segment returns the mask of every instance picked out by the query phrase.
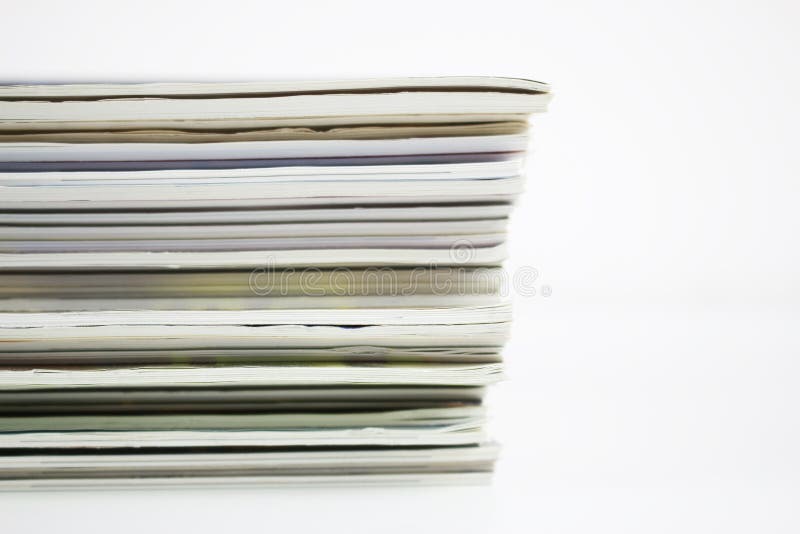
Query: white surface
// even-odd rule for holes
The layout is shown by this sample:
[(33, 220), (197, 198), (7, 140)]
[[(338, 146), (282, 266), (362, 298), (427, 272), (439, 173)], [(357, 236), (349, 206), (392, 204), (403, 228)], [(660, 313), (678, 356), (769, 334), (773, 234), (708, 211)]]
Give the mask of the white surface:
[(530, 76), (552, 83), (556, 94), (549, 113), (534, 122), (535, 149), (528, 190), (512, 221), (512, 266), (533, 265), (553, 291), (551, 297), (518, 298), (515, 332), (507, 353), (511, 379), (491, 396), (496, 434), (505, 445), (495, 483), (487, 488), (377, 488), (60, 493), (1, 495), (0, 507), (4, 532), (286, 531), (327, 532), (383, 532), (797, 532), (800, 471), (798, 417), (800, 263), (796, 134), (798, 113), (797, 4), (789, 2), (504, 2), (475, 4), (442, 2), (361, 3), (163, 2), (4, 2), (0, 51), (1, 75), (8, 79), (200, 79), (427, 74), (494, 74)]

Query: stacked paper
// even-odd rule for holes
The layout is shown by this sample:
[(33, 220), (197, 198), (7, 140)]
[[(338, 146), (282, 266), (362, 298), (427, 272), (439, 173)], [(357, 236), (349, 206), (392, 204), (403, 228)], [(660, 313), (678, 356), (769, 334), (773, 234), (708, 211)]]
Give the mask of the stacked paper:
[(0, 101), (0, 488), (161, 484), (258, 484), (482, 481), (491, 472), (497, 450), (485, 434), (484, 388), (502, 377), (501, 350), (509, 331), (510, 311), (501, 263), (505, 257), (506, 223), (515, 197), (522, 191), (529, 114), (546, 109), (548, 86), (527, 80), (492, 78), (412, 78), (323, 82), (263, 83), (1, 86)]

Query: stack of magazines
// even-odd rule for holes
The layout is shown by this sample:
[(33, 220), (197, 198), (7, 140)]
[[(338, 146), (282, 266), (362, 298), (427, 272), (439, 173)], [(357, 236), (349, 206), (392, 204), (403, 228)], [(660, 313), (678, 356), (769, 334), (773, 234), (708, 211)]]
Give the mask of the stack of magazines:
[(506, 224), (514, 199), (522, 191), (529, 114), (544, 111), (550, 97), (548, 85), (522, 79), (466, 77), (255, 83), (0, 85), (0, 488), (194, 484), (463, 483), (484, 481), (491, 472), (498, 450), (485, 434), (484, 388), (502, 378), (501, 352), (511, 321), (506, 280), (500, 265), (505, 257)]

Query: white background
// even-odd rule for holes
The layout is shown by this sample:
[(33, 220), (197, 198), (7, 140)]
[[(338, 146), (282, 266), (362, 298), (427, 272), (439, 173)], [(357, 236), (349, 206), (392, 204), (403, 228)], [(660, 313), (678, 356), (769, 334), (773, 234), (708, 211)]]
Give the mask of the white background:
[(418, 75), (500, 75), (530, 77), (552, 83), (556, 94), (550, 113), (534, 120), (535, 143), (527, 192), (512, 220), (512, 269), (533, 265), (554, 294), (518, 299), (514, 338), (507, 351), (511, 378), (491, 396), (495, 433), (506, 447), (492, 487), (445, 488), (211, 491), (0, 495), (0, 531), (5, 532), (269, 531), (352, 532), (797, 532), (800, 527), (799, 331), (800, 305), (798, 79), (799, 5), (791, 1), (540, 2), (330, 1), (188, 2), (0, 1), (0, 76), (5, 82), (40, 80), (203, 80)]

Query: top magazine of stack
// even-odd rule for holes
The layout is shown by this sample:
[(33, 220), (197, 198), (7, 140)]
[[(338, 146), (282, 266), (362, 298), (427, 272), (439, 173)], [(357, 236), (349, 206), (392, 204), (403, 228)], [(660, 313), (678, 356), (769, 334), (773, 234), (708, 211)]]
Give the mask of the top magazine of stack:
[(483, 77), (444, 77), (288, 82), (0, 85), (0, 271), (84, 270), (249, 269), (268, 263), (276, 267), (349, 267), (429, 265), (494, 266), (505, 260), (505, 224), (513, 202), (522, 191), (529, 114), (544, 111), (551, 96), (547, 84), (522, 79)]
[(327, 81), (220, 83), (77, 84), (10, 85), (0, 88), (2, 120), (0, 126), (4, 131), (29, 130), (105, 130), (115, 128), (171, 128), (178, 124), (185, 128), (241, 128), (287, 126), (321, 126), (371, 124), (416, 124), (421, 119), (429, 123), (448, 123), (493, 122), (523, 120), (528, 113), (545, 111), (549, 90), (546, 84), (523, 79), (484, 77), (436, 77)]

